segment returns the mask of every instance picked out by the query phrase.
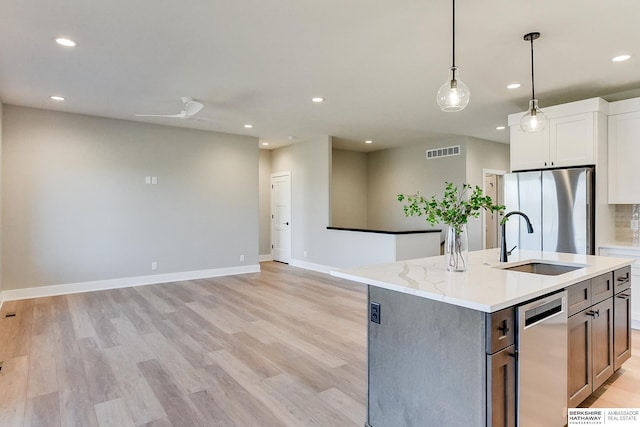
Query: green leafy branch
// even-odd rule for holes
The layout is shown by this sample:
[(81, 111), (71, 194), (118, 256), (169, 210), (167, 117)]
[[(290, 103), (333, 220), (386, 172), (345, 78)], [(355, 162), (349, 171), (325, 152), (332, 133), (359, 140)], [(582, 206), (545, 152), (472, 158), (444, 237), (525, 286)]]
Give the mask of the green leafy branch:
[(469, 184), (463, 184), (461, 190), (452, 183), (447, 182), (442, 200), (437, 200), (435, 195), (428, 199), (418, 193), (412, 195), (398, 194), (398, 202), (407, 202), (403, 207), (405, 216), (425, 216), (426, 221), (432, 225), (443, 223), (453, 227), (456, 233), (462, 232), (462, 225), (467, 224), (469, 217), (478, 218), (482, 209), (504, 215), (505, 206), (494, 204), (490, 196), (484, 196), (480, 186), (476, 186), (468, 198), (467, 194), (473, 187)]

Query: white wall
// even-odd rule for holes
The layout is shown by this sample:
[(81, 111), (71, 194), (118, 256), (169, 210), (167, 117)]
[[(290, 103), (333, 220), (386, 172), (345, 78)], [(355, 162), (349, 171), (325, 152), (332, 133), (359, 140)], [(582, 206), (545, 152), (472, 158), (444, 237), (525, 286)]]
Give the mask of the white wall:
[(331, 225), (336, 227), (353, 228), (367, 228), (367, 157), (367, 153), (333, 149), (332, 156), (331, 219)]
[[(258, 142), (256, 138), (117, 120), (6, 105), (3, 112), (2, 169), (2, 265), (3, 290), (230, 267), (258, 264)], [(158, 176), (158, 185), (145, 185), (145, 176)], [(151, 261), (158, 262), (158, 271), (151, 271)], [(241, 254), (245, 256), (245, 262), (238, 261)]]
[(270, 207), (271, 191), (270, 177), (271, 171), (271, 150), (259, 150), (259, 254), (261, 258), (271, 259), (271, 205)]

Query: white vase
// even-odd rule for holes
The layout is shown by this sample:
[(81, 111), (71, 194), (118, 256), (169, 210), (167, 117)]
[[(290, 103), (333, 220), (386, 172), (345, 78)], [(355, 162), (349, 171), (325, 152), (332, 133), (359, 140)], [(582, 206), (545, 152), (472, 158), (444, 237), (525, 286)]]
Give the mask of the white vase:
[(467, 226), (465, 224), (460, 227), (462, 231), (458, 232), (452, 226), (448, 226), (445, 247), (445, 258), (446, 270), (454, 272), (463, 272), (467, 270), (468, 252), (468, 243)]

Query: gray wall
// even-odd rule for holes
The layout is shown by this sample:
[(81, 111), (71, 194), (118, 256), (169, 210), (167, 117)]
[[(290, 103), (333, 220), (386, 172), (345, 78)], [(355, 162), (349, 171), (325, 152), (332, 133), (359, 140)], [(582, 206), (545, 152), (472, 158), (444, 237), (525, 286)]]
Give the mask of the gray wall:
[[(404, 193), (412, 194), (418, 191), (423, 195), (429, 197), (435, 194), (442, 195), (445, 181), (460, 183), (465, 182), (465, 141), (464, 136), (456, 139), (446, 139), (420, 144), (374, 152), (369, 154), (368, 168), (368, 187), (369, 191), (368, 204), (368, 227), (376, 229), (405, 230), (430, 228), (423, 217), (417, 217), (405, 218), (401, 203), (397, 201), (397, 193)], [(430, 160), (426, 160), (426, 149), (455, 145), (461, 144), (462, 155)]]
[[(484, 140), (471, 137), (467, 137), (466, 175), (468, 184), (477, 185), (482, 189), (484, 180), (483, 169), (490, 169), (508, 172), (510, 167), (510, 152), (509, 145)], [(470, 250), (478, 250), (482, 249), (482, 230), (484, 222), (484, 217), (482, 216), (477, 220), (471, 220), (468, 226)], [(498, 203), (497, 199), (494, 203)]]
[(3, 119), (3, 105), (0, 101), (0, 306), (2, 302), (1, 292), (3, 288), (2, 279), (3, 266), (2, 263), (2, 242), (3, 238), (2, 227), (2, 214), (1, 216), (2, 208), (2, 183), (1, 179), (2, 175), (2, 137), (3, 133), (2, 129)]
[[(5, 105), (3, 114), (2, 167), (2, 265), (3, 290), (49, 285), (257, 264), (258, 260), (258, 142), (255, 138), (124, 121)], [(145, 185), (145, 176), (158, 176), (158, 185)], [(158, 262), (158, 271), (151, 271), (151, 261)], [(244, 264), (238, 260), (241, 254), (245, 256)]]
[(259, 252), (260, 256), (271, 257), (271, 208), (270, 204), (271, 194), (271, 150), (259, 150)]
[(355, 228), (367, 228), (367, 167), (368, 157), (366, 153), (332, 149), (332, 155), (331, 218), (331, 225), (336, 227)]
[[(418, 191), (426, 197), (443, 195), (446, 180), (458, 184), (467, 183), (483, 187), (483, 169), (490, 169), (508, 171), (509, 165), (509, 145), (468, 137), (461, 136), (426, 143), (373, 152), (367, 155), (367, 226), (372, 229), (403, 230), (431, 228), (423, 217), (405, 217), (402, 208), (402, 204), (396, 201), (399, 192), (412, 194)], [(482, 218), (469, 222), (469, 246), (472, 251), (482, 249)], [(461, 155), (430, 160), (426, 160), (426, 149), (461, 145)]]
[[(332, 250), (326, 228), (329, 224), (330, 213), (329, 192), (331, 181), (331, 138), (326, 136), (316, 138), (278, 149), (272, 151), (272, 173), (291, 171), (291, 230), (292, 240), (291, 251), (292, 259), (324, 265), (336, 265), (332, 257)], [(307, 251), (307, 258), (303, 256)]]

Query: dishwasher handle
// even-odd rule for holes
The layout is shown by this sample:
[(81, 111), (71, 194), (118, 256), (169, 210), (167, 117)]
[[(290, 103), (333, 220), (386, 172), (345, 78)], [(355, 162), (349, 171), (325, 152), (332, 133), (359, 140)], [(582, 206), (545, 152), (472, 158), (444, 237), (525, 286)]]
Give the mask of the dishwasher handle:
[(553, 299), (541, 301), (537, 304), (533, 302), (534, 306), (526, 308), (524, 312), (524, 326), (525, 328), (532, 325), (557, 315), (565, 311), (565, 296), (563, 295)]

